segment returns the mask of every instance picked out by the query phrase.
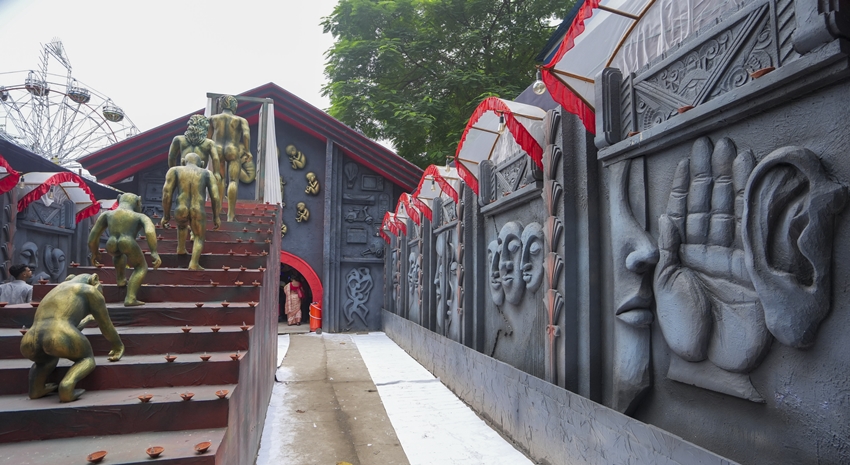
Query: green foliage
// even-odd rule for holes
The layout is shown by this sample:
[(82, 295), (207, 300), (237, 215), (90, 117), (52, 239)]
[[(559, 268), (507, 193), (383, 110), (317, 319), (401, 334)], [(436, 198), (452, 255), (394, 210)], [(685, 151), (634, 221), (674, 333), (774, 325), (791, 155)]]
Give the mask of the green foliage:
[(574, 0), (340, 0), (332, 14), (323, 21), (324, 30), (333, 34), (336, 43), (326, 54), (327, 62), (325, 73), (330, 82), (323, 87), (323, 94), (330, 97), (329, 114), (371, 138), (391, 140), (399, 155), (422, 167), (432, 163), (442, 164), (447, 156), (453, 156), (465, 126), (477, 105), (489, 95), (513, 99), (531, 83), (534, 77), (534, 59), (553, 31), (553, 21), (564, 17)]

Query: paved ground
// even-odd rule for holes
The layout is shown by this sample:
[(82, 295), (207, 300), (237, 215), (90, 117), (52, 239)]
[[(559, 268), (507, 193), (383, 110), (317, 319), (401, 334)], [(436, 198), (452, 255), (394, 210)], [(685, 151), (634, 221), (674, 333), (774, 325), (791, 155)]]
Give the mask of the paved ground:
[[(287, 464), (335, 464), (346, 461), (352, 465), (499, 464), (532, 464), (529, 460), (490, 428), (440, 382), (382, 333), (355, 335), (296, 333), (279, 335), (279, 365), (256, 465)], [(281, 332), (299, 328), (283, 326)]]

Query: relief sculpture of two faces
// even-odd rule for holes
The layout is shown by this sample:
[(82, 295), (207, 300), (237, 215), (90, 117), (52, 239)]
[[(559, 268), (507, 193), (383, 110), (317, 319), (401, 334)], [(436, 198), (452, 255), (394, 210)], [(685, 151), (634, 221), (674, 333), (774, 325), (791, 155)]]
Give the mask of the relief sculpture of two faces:
[[(804, 348), (812, 344), (818, 327), (829, 311), (830, 279), (834, 216), (843, 208), (847, 194), (843, 187), (829, 179), (815, 153), (801, 147), (783, 147), (772, 152), (758, 163), (750, 150), (738, 151), (731, 139), (723, 138), (713, 145), (707, 137), (694, 142), (690, 156), (677, 164), (665, 210), (659, 217), (657, 246), (634, 218), (628, 198), (629, 160), (611, 166), (611, 205), (615, 311), (619, 320), (637, 329), (651, 324), (650, 302), (654, 293), (659, 328), (672, 353), (668, 378), (758, 402), (764, 401), (749, 380), (748, 373), (758, 367), (769, 350), (772, 338), (789, 347)], [(648, 343), (627, 335), (631, 345), (615, 342), (617, 357), (627, 361), (630, 352), (648, 350)], [(624, 363), (615, 373), (623, 385), (649, 383)]]
[(539, 289), (543, 279), (544, 239), (542, 226), (535, 222), (524, 227), (520, 222), (512, 221), (505, 224), (500, 230), (497, 238), (488, 244), (488, 254), (489, 272), (488, 280), (491, 298), (498, 307), (506, 302), (515, 305), (521, 302), (526, 291), (533, 293)]

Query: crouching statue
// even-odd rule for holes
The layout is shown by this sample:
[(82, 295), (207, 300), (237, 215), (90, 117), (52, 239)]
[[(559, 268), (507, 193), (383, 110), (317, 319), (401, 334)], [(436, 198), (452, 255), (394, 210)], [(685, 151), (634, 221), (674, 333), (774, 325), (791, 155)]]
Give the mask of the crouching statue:
[[(124, 346), (110, 319), (99, 278), (96, 274), (82, 274), (77, 276), (70, 275), (43, 298), (36, 311), (32, 327), (23, 337), (20, 350), (22, 355), (34, 362), (29, 372), (29, 398), (37, 399), (58, 389), (60, 402), (70, 402), (76, 400), (85, 390), (75, 388), (77, 383), (91, 373), (96, 366), (91, 344), (80, 330), (92, 320), (96, 321), (102, 334), (111, 344), (108, 360), (118, 361), (124, 355)], [(60, 383), (46, 383), (48, 376), (54, 371), (60, 358), (65, 358), (75, 362)]]

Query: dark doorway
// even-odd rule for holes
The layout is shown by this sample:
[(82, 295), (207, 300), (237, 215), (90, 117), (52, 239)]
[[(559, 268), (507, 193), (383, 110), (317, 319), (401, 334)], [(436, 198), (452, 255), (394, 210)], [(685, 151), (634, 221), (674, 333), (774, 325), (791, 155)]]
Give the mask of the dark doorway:
[(281, 322), (287, 322), (285, 311), (285, 302), (286, 296), (283, 290), (284, 286), (290, 282), (294, 276), (301, 284), (303, 290), (304, 296), (301, 300), (301, 325), (310, 325), (309, 307), (313, 299), (312, 291), (305, 277), (295, 268), (285, 263), (281, 263), (280, 276), (279, 320)]

